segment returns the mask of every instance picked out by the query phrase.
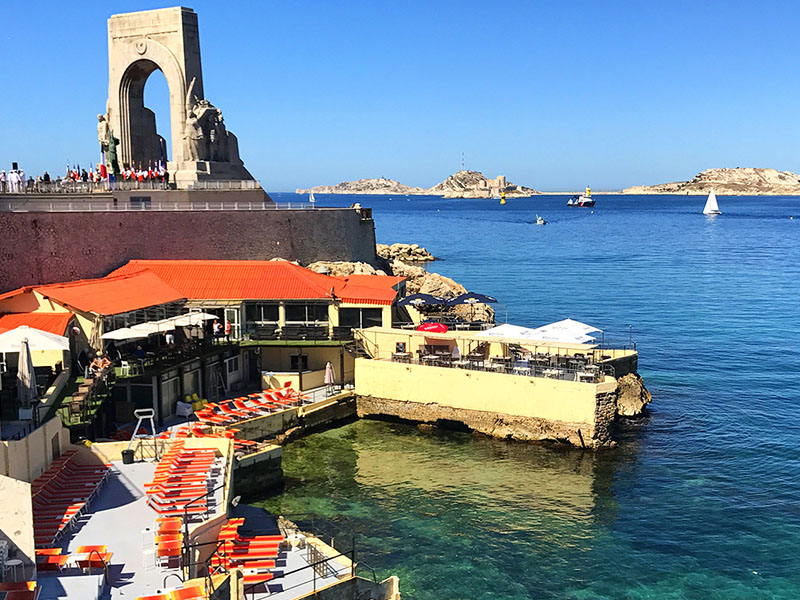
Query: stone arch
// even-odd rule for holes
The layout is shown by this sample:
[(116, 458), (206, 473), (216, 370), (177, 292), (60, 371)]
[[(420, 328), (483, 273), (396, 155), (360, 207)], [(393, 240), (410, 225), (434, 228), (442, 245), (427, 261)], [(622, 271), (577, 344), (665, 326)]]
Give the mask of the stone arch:
[[(109, 98), (112, 128), (120, 140), (120, 157), (122, 162), (132, 164), (151, 158), (157, 161), (158, 155), (152, 156), (155, 130), (152, 114), (143, 104), (145, 82), (155, 70), (160, 70), (164, 75), (168, 84), (170, 100), (170, 128), (172, 143), (169, 153), (171, 160), (180, 164), (184, 159), (182, 134), (186, 119), (185, 102), (187, 86), (184, 73), (174, 55), (163, 45), (153, 40), (147, 39), (130, 43), (124, 54), (130, 57), (116, 80), (110, 82)], [(113, 103), (118, 110), (113, 111)]]

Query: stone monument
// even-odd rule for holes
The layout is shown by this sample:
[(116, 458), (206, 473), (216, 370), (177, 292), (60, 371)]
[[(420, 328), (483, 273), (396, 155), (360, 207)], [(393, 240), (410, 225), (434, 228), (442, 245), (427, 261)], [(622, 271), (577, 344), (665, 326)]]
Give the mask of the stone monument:
[[(106, 114), (99, 119), (98, 138), (105, 151), (104, 141), (111, 136), (119, 140), (116, 150), (119, 166), (145, 167), (166, 159), (170, 178), (180, 188), (185, 188), (200, 180), (253, 180), (239, 157), (237, 139), (225, 126), (221, 111), (204, 97), (197, 15), (192, 9), (181, 7), (169, 8), (113, 15), (108, 21), (109, 91)], [(154, 113), (144, 105), (144, 89), (147, 79), (156, 70), (162, 70), (169, 88), (172, 149), (167, 151), (164, 138), (157, 133)]]

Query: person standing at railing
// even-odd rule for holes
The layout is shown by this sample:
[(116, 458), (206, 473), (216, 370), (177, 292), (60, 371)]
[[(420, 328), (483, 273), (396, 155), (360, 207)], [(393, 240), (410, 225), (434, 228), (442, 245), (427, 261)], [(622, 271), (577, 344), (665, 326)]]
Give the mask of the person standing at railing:
[(5, 193), (6, 191), (7, 178), (5, 170), (1, 170), (3, 171), (0, 171), (0, 193)]

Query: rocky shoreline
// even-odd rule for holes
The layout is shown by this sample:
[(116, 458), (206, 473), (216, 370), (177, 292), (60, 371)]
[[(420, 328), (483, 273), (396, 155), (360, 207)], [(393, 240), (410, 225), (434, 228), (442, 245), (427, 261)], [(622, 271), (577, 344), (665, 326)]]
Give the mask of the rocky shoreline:
[(409, 244), (395, 243), (391, 245), (381, 244), (376, 244), (376, 249), (378, 256), (389, 261), (398, 260), (407, 263), (433, 261), (437, 259), (426, 249), (416, 244)]
[(717, 195), (800, 195), (800, 175), (792, 172), (760, 168), (721, 168), (702, 171), (690, 180), (647, 186), (633, 186), (622, 190), (622, 194), (651, 195), (707, 195), (713, 187)]

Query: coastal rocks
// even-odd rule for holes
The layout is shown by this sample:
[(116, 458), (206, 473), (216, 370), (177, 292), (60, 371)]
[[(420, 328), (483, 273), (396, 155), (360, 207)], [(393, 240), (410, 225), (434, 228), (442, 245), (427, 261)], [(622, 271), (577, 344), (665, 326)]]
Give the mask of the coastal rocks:
[(423, 188), (407, 186), (394, 180), (383, 178), (362, 179), (352, 182), (342, 182), (333, 186), (318, 186), (308, 189), (297, 189), (295, 193), (300, 194), (314, 193), (317, 194), (352, 194), (375, 195), (407, 195), (424, 194), (427, 192)]
[(396, 243), (391, 245), (381, 244), (376, 244), (376, 249), (378, 256), (388, 260), (398, 260), (406, 262), (423, 262), (435, 260), (435, 257), (423, 247), (421, 247), (417, 244), (408, 244)]
[(651, 402), (652, 398), (651, 394), (646, 388), (641, 377), (636, 373), (630, 373), (617, 379), (617, 393), (616, 406), (617, 414), (626, 417), (636, 417), (641, 415), (647, 405)]
[(774, 169), (754, 168), (721, 168), (702, 171), (689, 181), (674, 182), (649, 186), (634, 186), (622, 190), (626, 194), (660, 194), (707, 195), (713, 187), (717, 195), (800, 195), (800, 175), (787, 171), (780, 172)]
[(461, 424), (476, 432), (496, 438), (523, 441), (535, 441), (557, 443), (596, 449), (614, 444), (607, 434), (608, 424), (604, 424), (599, 438), (591, 423), (570, 423), (539, 418), (500, 414), (495, 412), (460, 409), (433, 403), (426, 404), (366, 396), (358, 396), (357, 401), (357, 415), (361, 418), (372, 416), (390, 417), (413, 422), (449, 426), (453, 424)]
[(338, 277), (344, 277), (355, 274), (358, 275), (386, 275), (387, 273), (379, 269), (375, 269), (372, 265), (362, 262), (328, 261), (318, 261), (308, 265), (307, 268), (315, 272)]

